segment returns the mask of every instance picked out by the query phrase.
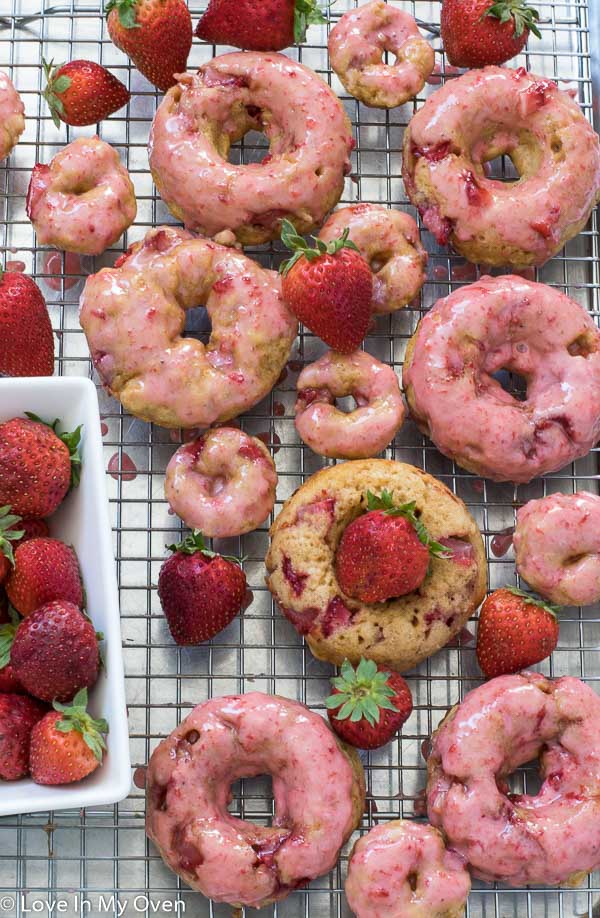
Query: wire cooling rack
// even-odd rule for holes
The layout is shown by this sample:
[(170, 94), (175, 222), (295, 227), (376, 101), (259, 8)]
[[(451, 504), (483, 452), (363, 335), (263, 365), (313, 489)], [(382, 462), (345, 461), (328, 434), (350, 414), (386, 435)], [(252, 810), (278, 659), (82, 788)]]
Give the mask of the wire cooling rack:
[[(154, 190), (147, 163), (147, 137), (159, 96), (109, 41), (99, 0), (47, 3), (42, 0), (0, 0), (0, 67), (10, 74), (25, 101), (27, 129), (15, 152), (0, 167), (0, 240), (5, 262), (21, 261), (43, 288), (57, 336), (58, 373), (69, 375), (92, 375), (87, 348), (76, 314), (84, 277), (107, 263), (151, 226), (173, 221)], [(216, 548), (246, 556), (245, 569), (255, 599), (248, 610), (207, 646), (179, 649), (171, 641), (158, 604), (155, 587), (165, 545), (178, 533), (179, 521), (169, 513), (163, 494), (164, 469), (182, 436), (133, 419), (99, 389), (119, 582), (132, 759), (138, 766), (146, 763), (153, 748), (199, 701), (224, 693), (260, 690), (297, 698), (322, 713), (331, 667), (314, 659), (290, 624), (274, 609), (264, 582), (267, 526), (241, 539), (221, 541)], [(59, 913), (75, 915), (148, 915), (228, 916), (231, 908), (212, 904), (181, 886), (144, 837), (144, 792), (136, 788), (120, 806), (0, 819), (0, 916)], [(59, 61), (88, 57), (107, 66), (132, 90), (131, 104), (98, 126), (99, 135), (118, 149), (135, 182), (140, 215), (121, 245), (97, 259), (73, 257), (37, 246), (23, 204), (32, 166), (47, 161), (73, 137), (93, 134), (93, 129), (54, 128), (42, 98), (41, 56)], [(364, 756), (368, 793), (362, 832), (381, 819), (421, 816), (425, 768), (421, 746), (448, 708), (479, 681), (471, 621), (458, 640), (407, 676), (416, 706), (400, 737), (382, 750)], [(440, 2), (404, 0), (402, 6), (429, 26), (438, 64), (433, 80), (416, 102), (389, 112), (365, 108), (347, 95), (328, 67), (327, 27), (311, 27), (307, 45), (289, 52), (327, 79), (343, 100), (352, 121), (357, 145), (342, 202), (377, 201), (410, 210), (400, 179), (402, 133), (415, 107), (453, 72), (446, 64), (437, 30)], [(489, 483), (462, 471), (445, 458), (407, 421), (387, 455), (420, 466), (441, 479), (466, 501), (482, 530), (488, 551), (490, 589), (516, 579), (509, 538), (516, 506), (552, 491), (597, 490), (597, 453), (528, 487)], [(561, 87), (575, 90), (587, 117), (598, 116), (598, 63), (592, 52), (600, 53), (600, 0), (539, 1), (543, 36), (516, 64), (561, 80)], [(246, 431), (262, 436), (272, 449), (279, 474), (277, 510), (302, 481), (326, 462), (299, 443), (293, 423), (295, 382), (302, 365), (322, 353), (323, 345), (308, 334), (301, 334), (275, 391), (239, 422)], [(570, 918), (600, 914), (600, 877), (592, 876), (580, 890), (508, 889), (475, 883), (467, 908), (471, 918)], [(440, 247), (425, 230), (422, 237), (430, 253), (428, 280), (419, 300), (393, 317), (380, 318), (365, 347), (400, 372), (405, 346), (423, 310), (454, 288), (477, 278), (479, 271)], [(598, 212), (585, 231), (536, 275), (538, 279), (562, 288), (598, 317), (600, 280)], [(565, 611), (558, 650), (539, 669), (552, 675), (575, 674), (596, 685), (600, 677), (600, 617), (590, 609)], [(342, 891), (349, 844), (336, 870), (262, 914), (284, 918), (323, 918), (350, 914)], [(265, 823), (273, 812), (270, 781), (255, 778), (234, 789), (233, 810), (239, 815)], [(245, 162), (264, 156), (264, 136), (251, 134), (233, 155)], [(536, 792), (537, 773), (527, 767), (514, 776), (515, 788)], [(222, 50), (195, 42), (190, 60), (190, 70)], [(278, 264), (278, 248), (264, 246), (249, 252), (265, 264)], [(200, 308), (191, 316), (189, 334), (204, 334), (206, 318)], [(340, 0), (329, 10), (332, 22), (339, 18), (349, 0)], [(510, 178), (510, 166), (499, 161), (497, 175)], [(191, 9), (195, 21), (204, 6)]]

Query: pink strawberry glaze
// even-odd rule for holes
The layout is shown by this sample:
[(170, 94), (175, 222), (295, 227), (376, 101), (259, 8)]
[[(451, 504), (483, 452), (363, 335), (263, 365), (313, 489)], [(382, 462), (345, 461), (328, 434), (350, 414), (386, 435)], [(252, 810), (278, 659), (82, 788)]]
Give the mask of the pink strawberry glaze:
[(430, 826), (400, 819), (375, 826), (355, 844), (349, 862), (345, 891), (351, 909), (358, 918), (447, 918), (462, 913), (471, 887), (470, 877), (463, 859), (453, 851), (448, 851), (439, 832)]
[[(252, 406), (270, 391), (287, 359), (298, 325), (281, 300), (279, 277), (238, 252), (169, 226), (150, 230), (143, 241), (134, 244), (115, 269), (105, 269), (88, 278), (81, 299), (80, 322), (86, 334), (94, 363), (103, 382), (132, 414), (168, 427), (204, 427), (229, 419)], [(182, 337), (186, 310), (205, 302), (213, 330), (207, 346), (193, 338)], [(225, 279), (228, 283), (215, 292), (214, 284)]]
[[(426, 226), (444, 243), (451, 234), (453, 246), (470, 258), (462, 246), (481, 237), (496, 240), (488, 260), (495, 265), (543, 264), (577, 231), (600, 196), (600, 150), (599, 139), (573, 99), (552, 82), (524, 71), (497, 67), (488, 67), (467, 72), (438, 89), (412, 119), (406, 133), (403, 175), (409, 197), (420, 210)], [(488, 178), (484, 171), (485, 162), (503, 153), (516, 154), (523, 172), (519, 183), (505, 183)], [(432, 158), (425, 151), (446, 148), (443, 156)]]
[[(495, 278), (486, 277), (439, 300), (421, 322), (414, 337), (412, 355), (404, 367), (403, 381), (411, 410), (441, 452), (473, 472), (498, 481), (529, 482), (532, 478), (551, 472), (588, 453), (600, 436), (600, 333), (589, 315), (574, 301), (553, 288), (509, 275)], [(511, 370), (528, 380), (526, 401), (515, 400), (492, 376), (501, 369)]]
[(412, 217), (401, 211), (388, 209), (380, 205), (362, 203), (341, 208), (330, 216), (319, 233), (319, 238), (327, 242), (339, 237), (347, 227), (349, 236), (370, 266), (374, 274), (372, 310), (376, 314), (386, 314), (401, 308), (410, 302), (418, 294), (426, 279), (427, 254), (421, 245), (418, 228)]
[[(551, 681), (536, 673), (498, 677), (468, 693), (461, 705), (446, 719), (434, 735), (428, 765), (427, 799), (429, 820), (444, 831), (450, 845), (468, 860), (474, 875), (487, 881), (499, 881), (512, 886), (572, 883), (600, 865), (600, 699), (590, 687), (570, 676)], [(542, 787), (537, 795), (508, 795), (499, 788), (517, 767), (539, 756)]]
[[(259, 908), (271, 901), (283, 899), (294, 889), (333, 869), (341, 848), (359, 821), (365, 797), (362, 770), (353, 759), (355, 772), (325, 721), (298, 702), (257, 692), (239, 696), (228, 696), (201, 703), (155, 750), (149, 762), (146, 785), (148, 805), (146, 828), (150, 838), (156, 843), (165, 862), (190, 885), (214, 901)], [(231, 784), (240, 778), (271, 773), (276, 811), (272, 827), (259, 826), (232, 816), (227, 810)]]
[(255, 529), (267, 519), (274, 506), (277, 476), (273, 461), (268, 451), (260, 441), (235, 428), (222, 427), (209, 431), (200, 438), (180, 447), (171, 458), (166, 470), (165, 495), (170, 505), (189, 528), (201, 530), (207, 536), (220, 538), (240, 535)]
[[(318, 454), (334, 458), (366, 458), (374, 456), (388, 446), (403, 423), (405, 412), (397, 378), (393, 369), (360, 350), (345, 356), (329, 351), (314, 363), (304, 368), (297, 381), (298, 394), (295, 423), (300, 437)], [(356, 409), (347, 414), (335, 407), (335, 400), (352, 394), (357, 404)]]
[[(433, 48), (421, 35), (413, 17), (383, 0), (372, 0), (356, 9), (345, 13), (331, 31), (328, 44), (331, 65), (347, 91), (365, 104), (376, 107), (391, 108), (401, 105), (418, 94), (433, 71), (435, 62)], [(392, 53), (396, 59), (393, 65), (384, 64), (381, 59), (385, 50)]]
[[(307, 68), (278, 53), (237, 52), (216, 57), (194, 75), (185, 74), (166, 95), (155, 116), (150, 136), (150, 166), (158, 189), (169, 209), (192, 230), (211, 237), (223, 230), (233, 230), (243, 242), (243, 227), (250, 226), (257, 241), (278, 237), (281, 218), (291, 218), (303, 232), (320, 223), (342, 193), (345, 174), (350, 171), (349, 154), (353, 146), (350, 124), (341, 104), (326, 83)], [(227, 161), (229, 145), (250, 130), (263, 130), (270, 142), (269, 155), (263, 162), (237, 166)]]
[(24, 107), (23, 103), (13, 84), (5, 72), (0, 71), (0, 162), (7, 157), (18, 141), (25, 128)]
[(563, 605), (590, 605), (600, 600), (600, 496), (584, 491), (569, 495), (557, 493), (538, 500), (532, 500), (519, 510), (513, 540), (517, 570), (532, 588), (553, 602)]
[(53, 245), (62, 250), (86, 255), (99, 255), (116, 242), (135, 220), (137, 207), (134, 190), (131, 180), (116, 151), (108, 144), (97, 137), (77, 139), (60, 151), (48, 165), (36, 165), (33, 170), (27, 194), (27, 213), (36, 231), (38, 243)]

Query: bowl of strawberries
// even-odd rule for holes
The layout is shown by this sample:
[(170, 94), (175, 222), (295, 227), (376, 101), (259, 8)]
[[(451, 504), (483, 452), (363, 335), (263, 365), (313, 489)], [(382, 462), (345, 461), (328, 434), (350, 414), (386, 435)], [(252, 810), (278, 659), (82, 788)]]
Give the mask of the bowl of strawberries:
[(87, 378), (46, 377), (40, 378), (0, 378), (0, 816), (116, 803), (128, 795), (131, 779), (118, 595), (104, 469), (97, 392), (92, 382)]

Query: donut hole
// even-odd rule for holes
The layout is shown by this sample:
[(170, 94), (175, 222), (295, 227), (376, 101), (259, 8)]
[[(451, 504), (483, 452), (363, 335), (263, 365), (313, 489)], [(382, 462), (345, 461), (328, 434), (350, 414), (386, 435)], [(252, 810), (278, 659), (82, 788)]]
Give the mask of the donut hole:
[(210, 338), (212, 331), (212, 324), (205, 306), (199, 306), (186, 310), (184, 330), (181, 337), (186, 337), (193, 338), (200, 341), (206, 345)]
[(408, 874), (406, 879), (411, 891), (416, 892), (418, 885), (418, 874), (414, 871), (412, 871)]
[(497, 783), (498, 789), (510, 799), (524, 795), (537, 796), (541, 789), (543, 781), (540, 772), (540, 760), (536, 758), (526, 763), (517, 769), (511, 774), (504, 778), (497, 779)]
[(265, 134), (259, 130), (251, 129), (246, 132), (242, 138), (230, 147), (228, 158), (229, 162), (235, 165), (244, 165), (262, 163), (265, 158), (269, 153), (270, 144)]
[(487, 177), (495, 181), (499, 181), (506, 184), (513, 184), (519, 181), (521, 176), (509, 154), (504, 153), (491, 159), (485, 161), (484, 171)]
[(233, 783), (230, 788), (230, 801), (228, 805), (228, 811), (233, 815), (261, 826), (271, 826), (274, 816), (275, 810), (272, 781), (272, 777), (267, 773), (254, 776), (246, 777)]
[(516, 400), (522, 402), (527, 401), (527, 380), (523, 377), (507, 368), (503, 368), (492, 374), (492, 378), (510, 395)]

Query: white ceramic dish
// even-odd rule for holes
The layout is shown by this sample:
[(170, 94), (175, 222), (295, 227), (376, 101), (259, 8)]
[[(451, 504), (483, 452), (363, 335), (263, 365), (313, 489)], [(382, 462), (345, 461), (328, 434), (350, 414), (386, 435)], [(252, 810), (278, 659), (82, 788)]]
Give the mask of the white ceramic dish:
[(0, 781), (0, 816), (116, 803), (128, 795), (131, 784), (131, 771), (116, 574), (109, 517), (98, 402), (95, 386), (89, 379), (72, 377), (46, 378), (0, 378), (0, 422), (31, 411), (45, 420), (61, 419), (61, 430), (72, 430), (82, 423), (82, 473), (79, 487), (70, 491), (62, 505), (49, 520), (51, 535), (72, 544), (79, 558), (87, 600), (87, 610), (97, 630), (104, 633), (103, 655), (105, 666), (96, 685), (90, 690), (90, 709), (95, 716), (104, 716), (109, 722), (108, 751), (101, 766), (88, 778), (75, 784), (53, 787), (40, 786), (28, 779), (12, 782)]

